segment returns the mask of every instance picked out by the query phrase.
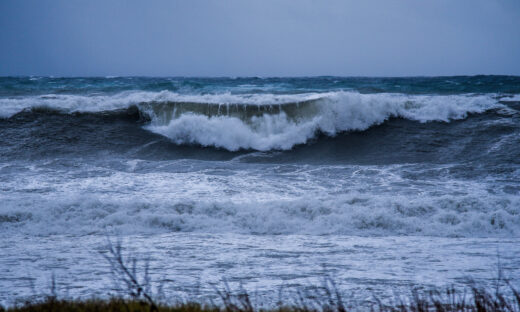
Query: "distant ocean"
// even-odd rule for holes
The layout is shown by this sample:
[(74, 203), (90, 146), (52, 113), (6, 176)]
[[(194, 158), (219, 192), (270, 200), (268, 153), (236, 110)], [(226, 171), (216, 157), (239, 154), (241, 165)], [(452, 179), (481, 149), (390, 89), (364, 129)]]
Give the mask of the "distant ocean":
[(152, 276), (158, 281), (172, 280), (172, 295), (209, 297), (222, 278), (256, 292), (268, 302), (272, 291), (284, 284), (288, 289), (318, 282), (325, 275), (333, 276), (341, 287), (354, 292), (362, 301), (374, 293), (389, 297), (396, 288), (407, 292), (411, 285), (436, 286), (464, 283), (468, 277), (490, 284), (496, 276), (498, 258), (507, 276), (518, 283), (520, 270), (520, 76), (459, 76), (453, 77), (379, 78), (314, 77), (310, 78), (168, 78), (117, 77), (95, 78), (0, 77), (0, 303), (31, 295), (33, 286), (45, 290), (53, 273), (57, 279), (58, 290), (74, 296), (106, 295), (110, 279), (108, 266), (98, 252), (103, 248), (107, 235), (121, 239), (134, 254), (150, 258)]

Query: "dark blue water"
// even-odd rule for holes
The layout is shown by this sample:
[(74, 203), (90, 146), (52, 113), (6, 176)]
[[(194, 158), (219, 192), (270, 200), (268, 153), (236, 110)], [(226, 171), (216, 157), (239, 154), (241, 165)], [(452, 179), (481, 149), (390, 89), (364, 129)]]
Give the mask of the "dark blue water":
[(106, 77), (83, 78), (37, 77), (0, 77), (0, 96), (8, 96), (55, 93), (62, 94), (103, 93), (113, 93), (131, 90), (154, 91), (161, 91), (165, 90), (182, 93), (207, 93), (228, 91), (235, 93), (278, 93), (290, 93), (336, 91), (356, 91), (362, 93), (377, 93), (440, 94), (487, 93), (510, 94), (520, 94), (520, 76), (454, 76), (452, 77), (422, 77), (400, 78), (334, 77), (280, 78), (260, 78), (256, 77), (244, 78), (186, 78), (120, 77), (104, 78)]

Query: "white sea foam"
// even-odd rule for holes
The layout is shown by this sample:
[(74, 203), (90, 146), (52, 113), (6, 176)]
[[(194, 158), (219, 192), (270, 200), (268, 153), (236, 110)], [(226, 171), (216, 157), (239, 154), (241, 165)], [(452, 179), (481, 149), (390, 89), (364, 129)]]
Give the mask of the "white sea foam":
[(516, 94), (502, 98), (502, 100), (511, 101), (520, 101), (520, 94)]
[(492, 197), (480, 197), (476, 194), (457, 196), (446, 195), (435, 197), (371, 194), (354, 192), (335, 197), (313, 196), (304, 196), (299, 199), (260, 201), (251, 200), (246, 202), (175, 199), (170, 197), (150, 199), (133, 195), (126, 198), (111, 198), (99, 194), (91, 195), (72, 193), (64, 197), (56, 196), (28, 197), (17, 202), (5, 201), (1, 218), (4, 233), (11, 231), (33, 235), (102, 233), (105, 229), (113, 229), (127, 234), (177, 232), (286, 234), (314, 234), (323, 235), (336, 234), (359, 235), (417, 235), (483, 237), (492, 236), (518, 236), (520, 232), (520, 202), (518, 196)]
[[(412, 235), (457, 236), (475, 237), (500, 236), (510, 237), (520, 235), (520, 196), (507, 190), (513, 186), (493, 181), (462, 181), (451, 179), (409, 179), (403, 176), (404, 172), (421, 170), (410, 165), (385, 167), (371, 166), (270, 166), (246, 169), (207, 169), (190, 172), (134, 172), (142, 166), (134, 161), (128, 164), (130, 172), (112, 171), (100, 174), (98, 169), (77, 168), (83, 173), (81, 178), (74, 172), (51, 172), (44, 168), (38, 169), (33, 173), (13, 176), (4, 185), (5, 192), (1, 193), (0, 222), (4, 233), (25, 233), (33, 235), (102, 233), (109, 228), (128, 234), (180, 231), (184, 232), (285, 234)], [(186, 166), (197, 167), (195, 161)], [(434, 169), (443, 172), (445, 167)], [(183, 165), (177, 164), (179, 171)]]

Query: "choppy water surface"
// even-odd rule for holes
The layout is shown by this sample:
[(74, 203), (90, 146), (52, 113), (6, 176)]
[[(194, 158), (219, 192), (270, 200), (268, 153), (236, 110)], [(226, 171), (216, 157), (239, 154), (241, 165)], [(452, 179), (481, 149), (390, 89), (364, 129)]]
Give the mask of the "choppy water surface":
[(464, 282), (469, 276), (490, 284), (496, 276), (497, 254), (513, 280), (518, 276), (520, 248), (520, 77), (477, 76), (471, 77), (401, 78), (196, 78), (0, 78), (0, 268), (0, 301), (9, 302), (14, 298), (30, 295), (33, 282), (44, 289), (54, 271), (62, 289), (75, 296), (106, 295), (107, 266), (98, 251), (103, 249), (106, 232), (121, 237), (134, 252), (150, 257), (154, 277), (167, 276), (175, 281), (172, 295), (208, 297), (213, 293), (210, 284), (225, 278), (232, 282), (242, 282), (267, 303), (278, 286), (296, 287), (316, 283), (326, 274), (334, 276), (345, 290), (355, 290), (361, 300), (377, 293), (389, 297), (388, 284), (404, 290), (414, 284), (429, 286)]

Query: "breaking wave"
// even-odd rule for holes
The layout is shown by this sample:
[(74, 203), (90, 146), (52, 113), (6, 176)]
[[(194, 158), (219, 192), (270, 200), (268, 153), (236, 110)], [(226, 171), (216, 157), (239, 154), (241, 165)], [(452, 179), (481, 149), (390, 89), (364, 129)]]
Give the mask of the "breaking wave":
[(67, 113), (87, 112), (92, 113), (112, 111), (136, 106), (148, 122), (145, 126), (147, 130), (167, 137), (177, 144), (193, 144), (223, 148), (232, 151), (243, 149), (250, 149), (262, 151), (273, 150), (288, 150), (297, 145), (306, 143), (320, 134), (331, 136), (347, 131), (362, 131), (379, 124), (393, 117), (402, 118), (424, 123), (434, 121), (448, 122), (452, 120), (463, 119), (472, 113), (481, 113), (491, 109), (504, 108), (495, 95), (412, 95), (385, 93), (373, 94), (365, 94), (345, 91), (322, 93), (286, 94), (236, 94), (226, 93), (216, 94), (184, 95), (168, 91), (156, 92), (127, 92), (111, 95), (51, 95), (31, 97), (0, 99), (0, 116), (8, 118), (24, 110), (45, 108)]
[[(34, 202), (10, 203), (16, 207), (5, 207), (0, 217), (0, 224), (6, 229), (33, 235), (102, 233), (107, 229), (113, 229), (127, 234), (173, 232), (238, 233), (251, 234), (376, 235), (415, 235), (476, 237), (499, 236), (518, 236), (520, 232), (520, 200), (518, 196), (480, 196), (473, 195), (427, 197), (354, 193), (335, 197), (321, 198), (304, 197), (300, 199), (262, 202), (251, 201), (243, 203), (190, 200), (183, 201), (171, 199), (167, 201), (134, 198), (110, 198), (80, 195), (63, 198), (33, 198)], [(30, 210), (34, 205), (38, 205), (40, 209)]]

